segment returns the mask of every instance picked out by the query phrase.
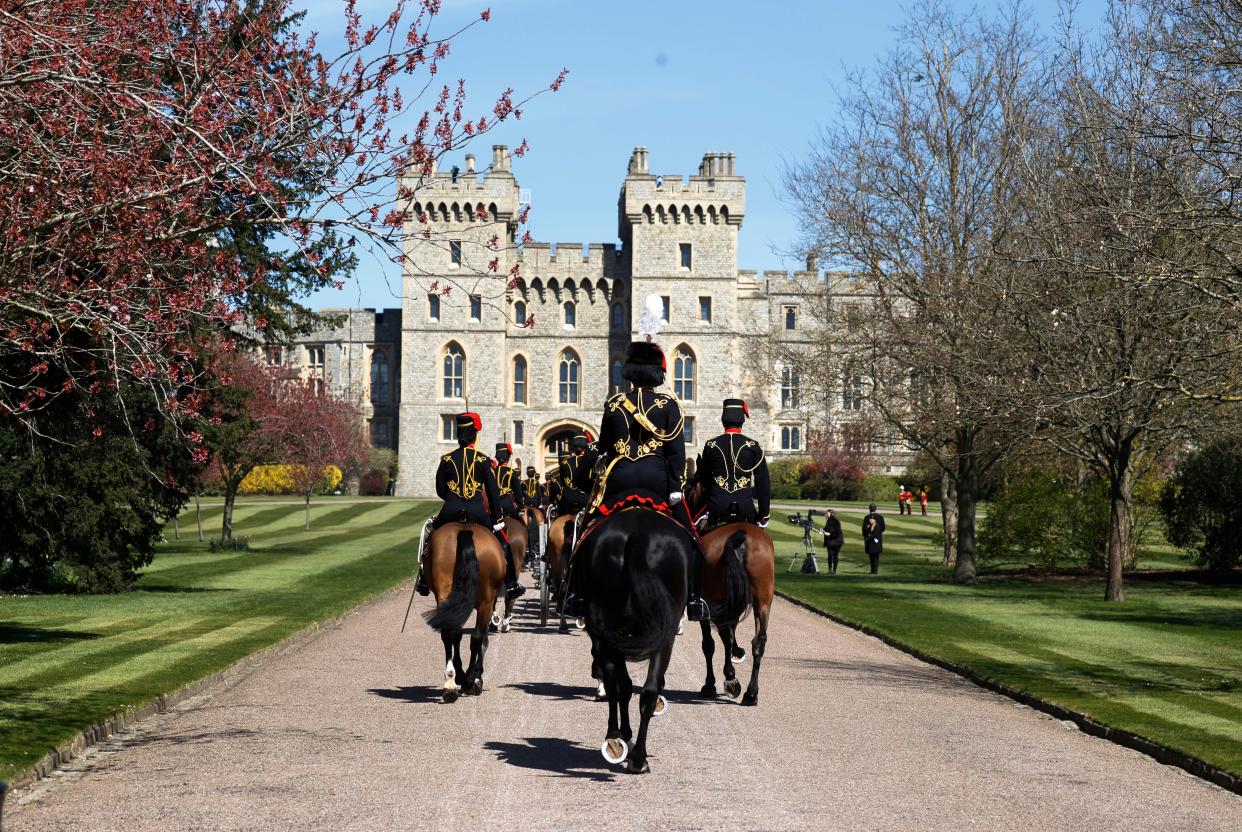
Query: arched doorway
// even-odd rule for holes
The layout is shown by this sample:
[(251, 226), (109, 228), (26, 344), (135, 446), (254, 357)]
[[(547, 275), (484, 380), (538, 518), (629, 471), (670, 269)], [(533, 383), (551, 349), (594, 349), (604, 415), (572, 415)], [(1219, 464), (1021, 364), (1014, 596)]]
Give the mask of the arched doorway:
[(561, 419), (544, 426), (537, 435), (535, 450), (528, 464), (533, 464), (542, 473), (556, 469), (558, 453), (567, 451), (570, 438), (584, 430), (590, 431), (594, 435), (598, 434), (596, 429), (579, 420)]

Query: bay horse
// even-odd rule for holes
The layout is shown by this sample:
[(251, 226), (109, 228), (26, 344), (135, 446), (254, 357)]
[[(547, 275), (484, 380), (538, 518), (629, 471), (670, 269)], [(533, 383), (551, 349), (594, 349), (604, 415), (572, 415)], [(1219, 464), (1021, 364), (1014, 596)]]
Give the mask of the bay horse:
[[(484, 661), (488, 639), (488, 627), (497, 594), (503, 584), (505, 569), (505, 559), (498, 540), (490, 530), (478, 525), (450, 522), (434, 531), (428, 545), (427, 580), (438, 605), (424, 615), (427, 623), (441, 634), (446, 656), (445, 677), (442, 695), (445, 702), (454, 702), (462, 692), (477, 695), (482, 692)], [(460, 649), (463, 627), (473, 610), (475, 623), (470, 640), (470, 658), (468, 667), (463, 669)]]
[(565, 587), (563, 583), (567, 572), (569, 559), (572, 554), (570, 550), (572, 542), (573, 526), (576, 517), (575, 513), (557, 516), (548, 528), (545, 558), (545, 567), (549, 570), (548, 579), (552, 592), (556, 594), (560, 632), (564, 633), (568, 631), (564, 615)]
[[(528, 532), (527, 527), (522, 521), (507, 515), (504, 517), (505, 531), (513, 554), (515, 574), (519, 576), (522, 571), (528, 549)], [(506, 596), (504, 603), (504, 612), (495, 623), (499, 632), (506, 633), (511, 630), (513, 608), (517, 598)]]
[(736, 698), (742, 691), (733, 666), (737, 626), (749, 607), (753, 607), (755, 634), (752, 641), (752, 666), (749, 684), (741, 700), (741, 705), (754, 706), (758, 701), (758, 674), (766, 646), (769, 617), (774, 596), (775, 568), (774, 544), (765, 530), (751, 523), (733, 522), (714, 528), (702, 537), (704, 557), (701, 583), (703, 595), (708, 604), (712, 621), (701, 621), (703, 650), (707, 667), (707, 677), (700, 694), (709, 697), (716, 697), (715, 678), (712, 663), (715, 646), (711, 633), (711, 624), (715, 622), (724, 650), (724, 689), (729, 696)]
[[(602, 680), (609, 705), (608, 729), (601, 751), (610, 763), (623, 763), (627, 773), (649, 772), (646, 742), (650, 718), (668, 707), (662, 693), (680, 618), (686, 604), (689, 572), (696, 547), (688, 532), (667, 515), (640, 507), (617, 512), (586, 533), (575, 554), (574, 587), (585, 597), (586, 627), (591, 638), (593, 660)], [(639, 697), (640, 724), (637, 737), (631, 748), (632, 733), (628, 710), (633, 688), (626, 661), (648, 661), (647, 675)]]

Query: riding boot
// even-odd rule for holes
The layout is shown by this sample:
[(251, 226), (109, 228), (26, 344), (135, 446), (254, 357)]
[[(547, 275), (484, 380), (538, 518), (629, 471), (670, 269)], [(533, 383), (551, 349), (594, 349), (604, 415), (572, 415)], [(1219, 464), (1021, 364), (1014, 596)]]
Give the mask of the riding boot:
[(705, 564), (701, 549), (696, 547), (693, 561), (690, 568), (687, 608), (687, 616), (690, 621), (708, 621), (710, 617), (707, 606), (701, 595), (700, 585), (701, 581), (701, 574)]
[(585, 599), (579, 593), (574, 591), (573, 577), (574, 573), (574, 560), (571, 558), (567, 566), (562, 588), (565, 596), (563, 607), (566, 617), (581, 618), (586, 616), (586, 606)]
[(430, 595), (430, 589), (426, 581), (424, 568), (426, 555), (426, 547), (419, 553), (419, 568), (415, 584), (415, 591), (420, 595), (425, 597)]
[(506, 563), (505, 586), (507, 597), (519, 597), (525, 593), (525, 588), (521, 586), (518, 582), (516, 573), (515, 562), (511, 546), (507, 540), (499, 538), (504, 552)]

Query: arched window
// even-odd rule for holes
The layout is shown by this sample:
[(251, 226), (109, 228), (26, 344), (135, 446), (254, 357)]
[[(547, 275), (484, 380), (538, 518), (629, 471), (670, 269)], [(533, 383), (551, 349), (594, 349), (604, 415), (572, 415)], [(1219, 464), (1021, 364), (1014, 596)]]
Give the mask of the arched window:
[(432, 321), (437, 321), (440, 316), (440, 297), (436, 294), (428, 294), (428, 319)]
[(676, 349), (674, 360), (674, 393), (677, 398), (686, 401), (693, 401), (695, 397), (696, 362), (693, 352), (684, 345)]
[(782, 368), (781, 379), (780, 396), (782, 409), (792, 409), (799, 407), (800, 380), (797, 369), (790, 367)]
[(443, 398), (464, 398), (464, 389), (466, 362), (465, 354), (461, 347), (454, 342), (445, 349), (443, 361)]
[(527, 308), (525, 302), (519, 300), (514, 307), (514, 321), (519, 326), (524, 326), (527, 319)]
[(388, 359), (385, 353), (378, 351), (373, 351), (370, 370), (371, 378), (371, 401), (375, 404), (388, 404), (390, 391), (390, 371)]
[(622, 374), (623, 370), (623, 361), (619, 358), (614, 358), (611, 364), (610, 373), (610, 381), (611, 393), (615, 393), (622, 392), (625, 388), (625, 382)]
[(559, 370), (559, 403), (574, 404), (579, 403), (580, 365), (580, 361), (576, 353), (572, 349), (567, 349), (560, 355)]
[(611, 312), (611, 328), (616, 331), (624, 330), (625, 326), (625, 310), (623, 305), (619, 303), (613, 305)]
[(576, 327), (576, 304), (572, 301), (567, 301), (564, 306), (564, 322), (567, 327)]
[(527, 362), (525, 358), (519, 355), (514, 358), (513, 363), (513, 402), (520, 404), (527, 404)]

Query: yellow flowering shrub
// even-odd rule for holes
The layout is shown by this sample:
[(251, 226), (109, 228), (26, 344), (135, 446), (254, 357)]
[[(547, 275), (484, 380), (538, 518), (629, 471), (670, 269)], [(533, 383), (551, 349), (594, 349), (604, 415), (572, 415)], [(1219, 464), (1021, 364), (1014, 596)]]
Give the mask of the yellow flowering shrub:
[[(243, 480), (239, 488), (239, 493), (245, 495), (279, 495), (300, 493), (297, 476), (302, 466), (284, 464), (256, 466)], [(324, 468), (321, 482), (316, 486), (315, 491), (322, 493), (332, 491), (342, 482), (343, 476), (341, 469), (333, 464)]]

